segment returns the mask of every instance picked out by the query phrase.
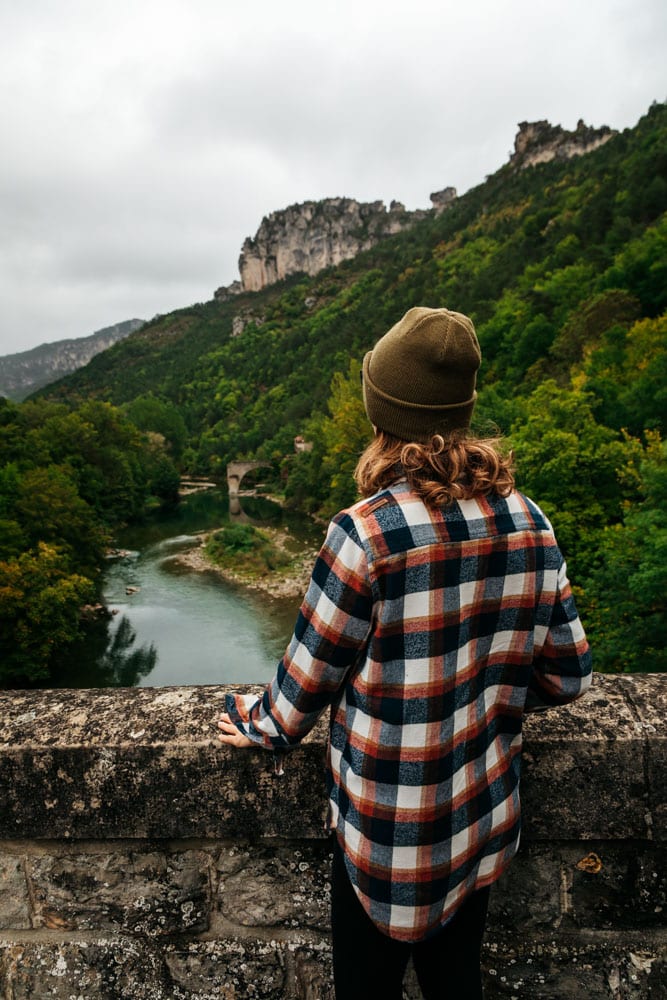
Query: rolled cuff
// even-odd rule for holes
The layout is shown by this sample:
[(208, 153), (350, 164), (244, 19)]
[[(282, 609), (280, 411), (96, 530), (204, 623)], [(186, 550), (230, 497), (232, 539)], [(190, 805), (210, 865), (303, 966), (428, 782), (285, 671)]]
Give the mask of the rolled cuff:
[(476, 390), (470, 399), (457, 403), (437, 405), (422, 404), (400, 400), (386, 393), (371, 381), (369, 365), (372, 352), (367, 352), (363, 362), (363, 397), (366, 414), (373, 425), (402, 440), (426, 443), (430, 441), (434, 434), (445, 434), (454, 430), (467, 428), (470, 424), (477, 397)]

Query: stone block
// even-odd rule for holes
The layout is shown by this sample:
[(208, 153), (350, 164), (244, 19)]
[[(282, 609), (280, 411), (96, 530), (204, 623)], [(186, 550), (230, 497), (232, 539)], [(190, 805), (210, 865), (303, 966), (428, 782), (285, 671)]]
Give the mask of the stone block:
[(134, 940), (120, 941), (97, 940), (93, 941), (70, 941), (65, 942), (13, 944), (0, 941), (0, 995), (19, 1000), (122, 1000), (176, 1000), (176, 995), (170, 992), (171, 987), (161, 956), (148, 944)]
[(201, 932), (208, 929), (211, 903), (208, 854), (198, 851), (169, 854), (158, 851), (145, 850), (119, 853), (86, 853), (57, 856), (40, 856), (29, 860), (28, 868), (35, 904), (35, 925), (54, 929), (67, 930), (122, 931), (146, 937), (160, 937), (176, 934)]
[(232, 938), (207, 942), (193, 942), (182, 948), (172, 948), (165, 954), (170, 983), (170, 991), (164, 994), (165, 1000), (228, 1000), (283, 1000), (294, 995), (287, 982), (283, 949), (277, 941), (243, 941)]
[(650, 677), (633, 675), (621, 676), (615, 679), (619, 689), (623, 692), (634, 713), (637, 730), (643, 734), (645, 739), (645, 752), (643, 761), (648, 789), (647, 804), (647, 817), (650, 827), (649, 835), (655, 840), (661, 842), (667, 841), (667, 728), (664, 723), (667, 716), (667, 685), (663, 675), (656, 674)]
[(667, 851), (661, 846), (630, 842), (622, 845), (588, 843), (585, 854), (573, 847), (562, 847), (560, 852), (564, 878), (568, 888), (569, 904), (567, 908), (569, 921), (577, 927), (618, 931), (667, 926)]
[(27, 882), (24, 871), (22, 858), (11, 854), (0, 853), (0, 929), (4, 930), (11, 929), (17, 930), (31, 928), (30, 909)]
[(25, 944), (18, 945), (0, 941), (0, 995), (17, 1000), (176, 1000), (284, 1000), (297, 997), (286, 977), (284, 946), (277, 942), (247, 942), (234, 939), (191, 943), (182, 947), (171, 946), (163, 951), (157, 948), (154, 942), (133, 938), (116, 939), (70, 940), (64, 942)]
[(0, 693), (0, 838), (112, 838), (261, 837), (324, 838), (326, 799), (324, 778), (325, 748), (321, 730), (286, 757), (282, 776), (276, 775), (271, 752), (253, 749), (240, 753), (215, 741), (211, 723), (224, 707), (225, 689), (201, 687), (104, 691), (48, 691)]
[(493, 937), (483, 947), (483, 960), (485, 1000), (604, 1000), (665, 1000), (665, 942), (657, 943), (649, 939), (643, 942), (625, 940), (589, 942), (572, 937), (568, 940), (551, 938), (531, 941)]
[[(326, 722), (322, 722), (302, 746), (286, 755), (282, 777), (275, 774), (271, 753), (254, 749), (240, 754), (215, 742), (211, 723), (224, 705), (225, 689), (214, 687), (110, 690), (0, 693), (0, 748), (4, 762), (0, 774), (0, 838), (239, 837), (256, 840), (266, 837), (322, 839), (326, 805), (324, 778)], [(573, 705), (526, 718), (522, 790), (525, 840), (643, 838), (663, 836), (667, 814), (664, 796), (667, 745), (656, 707), (646, 721), (641, 716), (665, 692), (661, 677), (644, 675), (622, 678), (596, 675), (591, 693)]]
[(665, 926), (667, 913), (667, 857), (661, 845), (631, 841), (624, 843), (588, 841), (580, 846), (555, 842), (551, 845), (539, 843), (524, 844), (508, 870), (491, 890), (488, 926), (499, 931), (535, 934), (550, 929), (574, 927), (618, 931)]
[(227, 919), (245, 926), (264, 927), (308, 928), (328, 931), (330, 924), (330, 863), (328, 845), (313, 845), (303, 844), (293, 847), (264, 848), (245, 844), (222, 849), (217, 865), (219, 874), (218, 897), (220, 910)]
[[(582, 699), (567, 707), (530, 715), (525, 719), (522, 787), (523, 836), (525, 840), (641, 839), (650, 837), (649, 796), (647, 776), (644, 764), (647, 735), (637, 723), (636, 714), (617, 678), (596, 674), (591, 691)], [(654, 681), (643, 676), (638, 679), (638, 686), (653, 690)]]
[(335, 1000), (330, 946), (328, 943), (319, 947), (303, 945), (295, 949), (292, 958), (294, 969), (294, 981), (295, 997), (299, 1000)]
[(513, 930), (522, 934), (545, 928), (557, 926), (560, 916), (561, 877), (559, 859), (552, 847), (540, 844), (523, 845), (507, 871), (493, 887), (490, 894), (488, 924), (503, 931)]

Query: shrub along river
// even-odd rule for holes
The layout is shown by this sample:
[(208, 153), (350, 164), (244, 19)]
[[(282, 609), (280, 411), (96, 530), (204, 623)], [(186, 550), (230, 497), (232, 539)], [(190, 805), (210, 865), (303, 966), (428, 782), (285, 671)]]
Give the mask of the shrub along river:
[(288, 527), (292, 537), (311, 545), (321, 543), (324, 529), (305, 517), (282, 511), (278, 505), (256, 497), (241, 498), (241, 514), (231, 515), (227, 493), (215, 489), (185, 497), (175, 510), (154, 515), (147, 523), (127, 528), (114, 542), (126, 554), (110, 560), (103, 580), (103, 596), (113, 617), (93, 624), (87, 639), (77, 651), (58, 685), (71, 687), (144, 686), (240, 683), (264, 683), (271, 677), (291, 635), (301, 598), (277, 599), (228, 583), (212, 572), (197, 572), (184, 568), (175, 557), (184, 550), (199, 543), (195, 533), (214, 529), (232, 521), (249, 521), (257, 526)]

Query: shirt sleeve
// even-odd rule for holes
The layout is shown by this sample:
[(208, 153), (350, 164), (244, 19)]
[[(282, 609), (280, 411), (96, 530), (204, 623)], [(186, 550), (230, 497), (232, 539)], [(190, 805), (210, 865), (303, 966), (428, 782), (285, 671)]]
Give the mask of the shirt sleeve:
[(255, 742), (267, 748), (285, 748), (295, 745), (312, 729), (320, 715), (334, 700), (349, 670), (364, 649), (369, 632), (372, 614), (372, 597), (365, 552), (351, 517), (344, 512), (332, 520), (314, 567), (307, 592), (299, 612), (293, 636), (272, 680), (260, 697), (227, 694), (226, 709), (239, 730)]
[(580, 620), (567, 576), (566, 565), (562, 560), (558, 576), (558, 586), (549, 626), (543, 646), (534, 663), (531, 679), (529, 683), (525, 711), (529, 712), (566, 704), (579, 698), (589, 689), (592, 678), (592, 661), (590, 649)]

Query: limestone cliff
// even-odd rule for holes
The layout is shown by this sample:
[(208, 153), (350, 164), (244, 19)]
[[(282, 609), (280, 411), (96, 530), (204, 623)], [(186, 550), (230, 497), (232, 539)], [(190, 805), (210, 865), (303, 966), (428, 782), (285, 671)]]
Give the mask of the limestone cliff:
[(339, 197), (296, 204), (272, 213), (264, 218), (255, 236), (245, 239), (239, 260), (240, 282), (216, 290), (215, 297), (223, 301), (241, 292), (256, 291), (294, 274), (301, 273), (313, 275), (330, 266), (334, 266), (372, 247), (381, 240), (410, 226), (428, 213), (420, 210), (409, 212), (399, 201), (392, 201), (388, 210), (382, 201), (362, 203), (353, 199)]
[(521, 169), (556, 159), (565, 160), (588, 153), (605, 143), (618, 133), (607, 126), (596, 128), (588, 126), (580, 119), (575, 131), (568, 131), (559, 126), (554, 126), (545, 120), (533, 122), (521, 122), (515, 140), (515, 151), (510, 157), (510, 164), (516, 168)]
[(254, 238), (247, 238), (243, 244), (239, 264), (243, 291), (255, 291), (295, 273), (315, 274), (327, 267), (336, 265), (371, 247), (381, 239), (398, 232), (414, 223), (416, 213), (409, 213), (399, 202), (392, 202), (389, 212), (381, 201), (363, 203), (347, 198), (329, 198), (318, 202), (310, 201), (275, 212), (264, 218)]
[(0, 394), (16, 401), (20, 401), (39, 389), (87, 364), (92, 357), (106, 349), (144, 325), (145, 320), (131, 319), (100, 330), (86, 337), (58, 341), (44, 344), (27, 351), (0, 357)]
[(431, 194), (430, 197), (436, 215), (440, 215), (457, 197), (457, 192), (455, 187), (447, 187), (442, 190)]
[[(224, 302), (242, 293), (257, 291), (294, 274), (314, 275), (325, 268), (339, 264), (370, 248), (383, 239), (407, 228), (431, 213), (438, 216), (457, 200), (455, 187), (446, 187), (430, 195), (432, 209), (408, 211), (402, 203), (392, 200), (388, 210), (382, 201), (362, 203), (350, 198), (339, 197), (295, 204), (264, 217), (255, 236), (245, 239), (239, 260), (240, 280), (215, 291), (215, 298)], [(586, 126), (581, 119), (573, 133), (543, 120), (520, 123), (509, 165), (517, 170), (555, 159), (563, 160), (589, 152), (606, 142), (617, 133), (608, 127), (595, 128)], [(236, 322), (234, 333), (238, 335), (249, 320), (242, 317)]]

